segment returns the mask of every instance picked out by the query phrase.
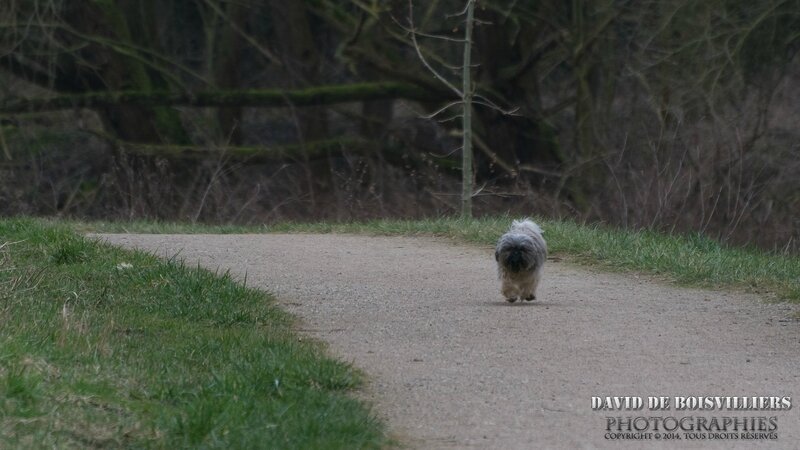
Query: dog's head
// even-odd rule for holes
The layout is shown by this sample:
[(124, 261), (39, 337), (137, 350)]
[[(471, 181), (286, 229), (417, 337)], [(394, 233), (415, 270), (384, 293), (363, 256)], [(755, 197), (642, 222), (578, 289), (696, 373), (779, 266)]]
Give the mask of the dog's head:
[(532, 238), (525, 234), (509, 233), (502, 236), (498, 242), (495, 254), (496, 261), (507, 271), (515, 273), (535, 269), (536, 261), (535, 244)]

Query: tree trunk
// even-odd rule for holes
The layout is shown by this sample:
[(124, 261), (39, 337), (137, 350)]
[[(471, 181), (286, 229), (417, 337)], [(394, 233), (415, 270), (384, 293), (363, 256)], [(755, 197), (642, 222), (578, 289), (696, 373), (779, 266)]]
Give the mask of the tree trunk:
[[(280, 43), (284, 66), (292, 86), (307, 86), (317, 84), (321, 79), (322, 60), (316, 45), (306, 9), (305, 1), (297, 1), (271, 0), (272, 19), (275, 32), (275, 40)], [(327, 133), (327, 121), (326, 110), (319, 108), (310, 108), (296, 113), (299, 124), (300, 139), (314, 140), (323, 138)]]
[(541, 43), (547, 36), (547, 30), (535, 29), (530, 23), (521, 22), (518, 28), (510, 26), (510, 18), (492, 8), (481, 12), (481, 18), (493, 25), (477, 27), (474, 31), (476, 52), (480, 61), (475, 65), (478, 88), (488, 93), (499, 103), (506, 107), (519, 109), (519, 115), (508, 116), (489, 108), (481, 107), (475, 108), (474, 122), (475, 134), (481, 137), (493, 154), (511, 170), (498, 170), (500, 165), (494, 160), (477, 152), (474, 163), (476, 178), (497, 180), (499, 176), (511, 179), (520, 172), (519, 166), (534, 165), (545, 170), (556, 171), (566, 160), (556, 138), (556, 130), (543, 117), (541, 93), (539, 85), (540, 79), (537, 62), (550, 47)]
[[(238, 30), (244, 30), (246, 21), (248, 8), (244, 7), (236, 2), (229, 2), (226, 13), (228, 22), (223, 21), (223, 30), (219, 45), (215, 50), (216, 55), (215, 80), (218, 87), (224, 89), (235, 89), (240, 87), (241, 62), (243, 54), (244, 40)], [(241, 122), (242, 114), (242, 108), (237, 106), (222, 107), (217, 110), (217, 115), (221, 136), (224, 141), (236, 145), (242, 142)]]
[(161, 91), (114, 91), (61, 95), (42, 98), (21, 99), (0, 104), (0, 114), (48, 111), (81, 108), (110, 108), (126, 106), (135, 106), (148, 109), (164, 106), (210, 107), (234, 107), (241, 106), (264, 107), (285, 107), (292, 105), (299, 108), (306, 107), (316, 107), (338, 103), (395, 99), (400, 98), (419, 101), (446, 100), (451, 98), (436, 96), (441, 93), (430, 93), (413, 85), (391, 82), (378, 82), (309, 87), (304, 89), (291, 90), (273, 89), (266, 90), (260, 89), (229, 91), (202, 91), (191, 93), (180, 93)]
[(462, 173), (461, 217), (472, 218), (473, 172), (472, 129), (472, 95), (471, 63), (472, 37), (474, 10), (474, 0), (468, 0), (465, 28), (465, 36), (462, 73), (463, 110)]
[[(125, 16), (115, 2), (80, 2), (65, 9), (64, 19), (78, 31), (94, 38), (100, 38), (90, 43), (74, 42), (86, 46), (81, 50), (76, 50), (77, 54), (65, 56), (74, 60), (67, 66), (78, 70), (70, 73), (61, 72), (58, 76), (80, 78), (82, 73), (89, 71), (94, 73), (105, 88), (109, 90), (132, 90), (149, 91), (153, 89), (153, 83), (143, 63), (126, 53), (133, 52), (130, 29)], [(168, 108), (158, 107), (107, 105), (101, 109), (101, 116), (107, 129), (123, 140), (143, 142), (173, 142), (182, 143), (188, 141), (177, 112)], [(89, 62), (94, 67), (83, 67), (84, 61)], [(79, 80), (67, 84), (81, 84)]]

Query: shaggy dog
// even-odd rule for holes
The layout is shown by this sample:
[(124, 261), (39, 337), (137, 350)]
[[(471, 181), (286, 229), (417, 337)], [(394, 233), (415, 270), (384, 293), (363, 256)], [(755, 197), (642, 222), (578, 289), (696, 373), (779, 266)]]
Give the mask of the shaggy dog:
[(509, 302), (515, 302), (519, 297), (529, 301), (536, 298), (535, 293), (540, 280), (547, 253), (546, 243), (542, 236), (543, 232), (537, 224), (528, 219), (513, 222), (508, 232), (501, 236), (496, 245), (495, 257), (498, 267), (498, 275), (502, 283), (501, 292)]

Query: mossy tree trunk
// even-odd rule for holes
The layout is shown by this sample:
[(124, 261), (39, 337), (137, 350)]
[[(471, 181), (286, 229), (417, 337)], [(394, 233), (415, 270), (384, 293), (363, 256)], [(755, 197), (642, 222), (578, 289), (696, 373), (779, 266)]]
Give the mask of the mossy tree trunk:
[[(323, 77), (323, 63), (310, 22), (311, 18), (306, 10), (306, 1), (298, 1), (270, 0), (275, 42), (279, 43), (281, 56), (286, 74), (284, 78), (290, 80), (291, 87), (303, 87), (317, 85)], [(293, 112), (298, 120), (300, 140), (314, 140), (324, 138), (327, 134), (327, 112), (324, 108), (311, 108)]]
[[(241, 84), (240, 75), (242, 71), (241, 62), (243, 58), (244, 40), (238, 30), (244, 30), (249, 9), (236, 2), (229, 2), (226, 11), (227, 21), (222, 21), (223, 27), (222, 32), (215, 49), (216, 59), (214, 70), (215, 84), (222, 89), (237, 89)], [(217, 119), (221, 136), (224, 141), (235, 145), (242, 143), (242, 132), (241, 128), (242, 114), (242, 108), (238, 106), (226, 106), (217, 109)]]
[[(149, 91), (156, 87), (145, 65), (133, 54), (135, 45), (123, 7), (129, 2), (76, 2), (65, 10), (64, 19), (81, 34), (89, 37), (88, 42), (72, 39), (85, 47), (63, 57), (75, 59), (68, 66), (78, 70), (72, 72), (60, 72), (57, 76), (81, 78), (84, 72), (91, 71), (103, 90), (126, 90)], [(101, 117), (107, 129), (122, 139), (135, 142), (163, 142), (186, 143), (188, 139), (176, 111), (165, 107), (149, 107), (134, 105), (109, 105), (101, 109)], [(66, 84), (81, 85), (80, 79)], [(86, 86), (86, 90), (93, 90), (99, 86)]]
[[(279, 44), (279, 54), (283, 64), (284, 80), (288, 80), (291, 87), (303, 87), (318, 84), (323, 77), (324, 64), (319, 48), (324, 47), (316, 42), (315, 33), (324, 35), (325, 31), (324, 27), (315, 27), (313, 32), (310, 21), (314, 19), (307, 10), (307, 1), (270, 0), (273, 40)], [(298, 109), (292, 107), (291, 114), (302, 149), (306, 142), (324, 139), (328, 134), (327, 108), (313, 106), (308, 108)], [(328, 161), (312, 162), (310, 155), (306, 155), (305, 179), (309, 192), (308, 208), (317, 209), (316, 192), (335, 190), (336, 185), (333, 181), (334, 162), (329, 156)]]
[(479, 60), (475, 70), (478, 88), (509, 108), (518, 108), (518, 115), (507, 115), (490, 108), (482, 107), (475, 108), (475, 131), (499, 160), (513, 172), (506, 171), (493, 159), (478, 151), (475, 156), (476, 176), (481, 179), (513, 178), (520, 173), (519, 166), (534, 165), (544, 170), (555, 171), (568, 161), (557, 141), (555, 127), (548, 123), (542, 107), (542, 91), (539, 84), (542, 76), (539, 62), (547, 51), (552, 49), (555, 44), (543, 45), (550, 30), (535, 27), (524, 21), (512, 28), (511, 19), (504, 11), (488, 8), (480, 12), (481, 19), (494, 25), (476, 27), (474, 43)]
[(0, 114), (8, 114), (84, 108), (98, 109), (124, 105), (151, 108), (163, 106), (212, 107), (246, 106), (257, 107), (285, 107), (292, 105), (297, 108), (317, 107), (339, 103), (399, 99), (423, 101), (443, 101), (453, 99), (438, 92), (432, 93), (409, 84), (390, 82), (378, 82), (376, 83), (359, 83), (336, 85), (316, 86), (293, 90), (275, 89), (260, 89), (225, 91), (199, 91), (191, 93), (182, 93), (162, 91), (123, 91), (91, 92), (14, 100), (0, 104)]
[[(384, 42), (392, 37), (385, 28), (379, 25), (383, 22), (390, 22), (393, 17), (401, 17), (404, 10), (404, 5), (395, 3), (380, 11), (379, 15), (373, 16), (362, 14), (353, 32), (345, 46), (343, 52), (348, 48), (358, 44), (363, 44), (362, 39), (367, 39), (373, 42)], [(394, 99), (368, 101), (362, 102), (360, 128), (361, 134), (370, 139), (381, 139), (385, 132), (388, 125), (391, 121), (394, 113)], [(369, 79), (380, 79), (384, 78), (382, 74), (369, 64), (358, 61), (352, 61), (350, 67), (355, 74)]]
[(574, 142), (577, 162), (579, 166), (576, 177), (570, 182), (573, 200), (578, 209), (588, 213), (590, 206), (587, 199), (588, 194), (600, 188), (606, 176), (604, 162), (606, 152), (603, 141), (600, 137), (601, 118), (613, 98), (614, 78), (609, 69), (614, 59), (613, 33), (604, 32), (613, 22), (618, 12), (611, 5), (591, 4), (578, 0), (573, 0), (571, 5), (572, 35), (572, 60), (575, 88), (575, 100), (574, 117), (575, 125)]

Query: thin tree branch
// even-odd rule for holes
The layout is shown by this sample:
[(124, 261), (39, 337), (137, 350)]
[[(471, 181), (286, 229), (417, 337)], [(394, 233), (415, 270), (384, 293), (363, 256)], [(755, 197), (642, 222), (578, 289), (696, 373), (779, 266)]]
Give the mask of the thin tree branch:
[(454, 106), (459, 105), (463, 103), (464, 102), (460, 100), (458, 101), (451, 102), (434, 112), (430, 114), (422, 116), (422, 118), (429, 119), (431, 119), (442, 113), (448, 109)]
[(227, 22), (229, 26), (251, 45), (255, 48), (267, 59), (272, 63), (280, 67), (283, 65), (279, 58), (275, 55), (267, 48), (262, 45), (240, 27), (212, 0), (204, 0), (207, 5), (219, 16)]
[(413, 0), (409, 0), (409, 18), (408, 18), (412, 32), (410, 34), (414, 48), (420, 60), (427, 69), (441, 82), (448, 88), (456, 94), (459, 98), (463, 98), (463, 93), (450, 82), (436, 71), (428, 62), (424, 56), (417, 41), (415, 29), (413, 21)]

